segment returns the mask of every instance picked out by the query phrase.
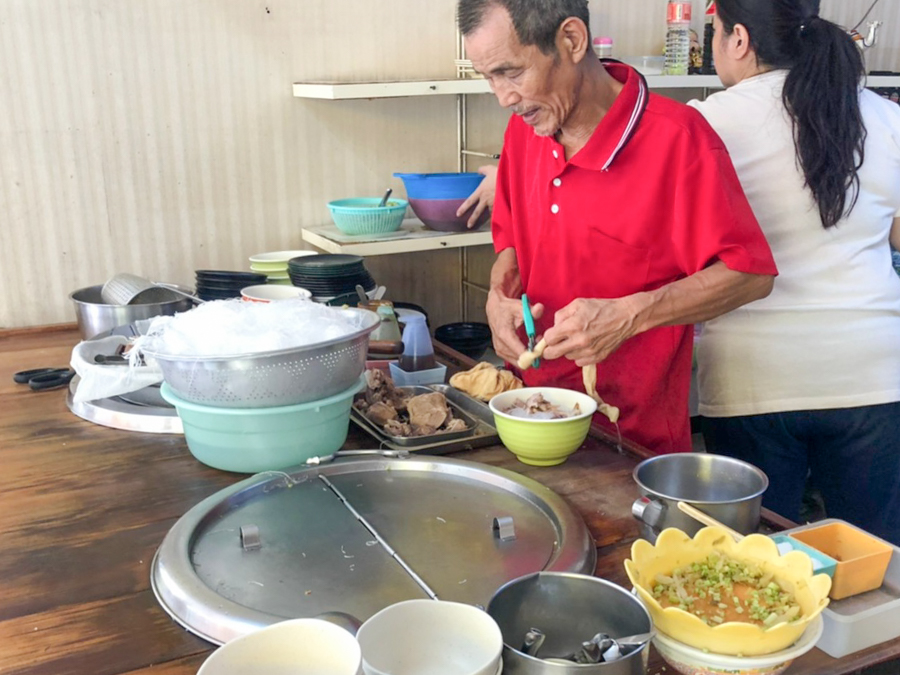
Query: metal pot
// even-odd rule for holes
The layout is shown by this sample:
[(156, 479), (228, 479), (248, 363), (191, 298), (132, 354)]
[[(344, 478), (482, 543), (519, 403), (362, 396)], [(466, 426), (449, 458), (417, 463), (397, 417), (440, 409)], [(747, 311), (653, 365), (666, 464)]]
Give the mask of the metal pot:
[(77, 323), (82, 338), (86, 340), (119, 326), (130, 324), (138, 320), (150, 318), (161, 315), (173, 315), (177, 312), (190, 310), (193, 305), (191, 300), (184, 298), (163, 302), (127, 305), (115, 305), (105, 304), (101, 296), (102, 284), (76, 290), (69, 296), (74, 303)]
[[(649, 641), (618, 660), (607, 663), (584, 664), (550, 661), (545, 658), (573, 653), (596, 634), (602, 632), (614, 638), (651, 631), (652, 623), (649, 613), (636, 597), (617, 584), (595, 577), (571, 573), (539, 572), (509, 581), (495, 592), (486, 610), (500, 627), (504, 639), (503, 658), (503, 675), (642, 675), (646, 672), (649, 650)], [(521, 650), (524, 636), (533, 628), (539, 628), (546, 636), (537, 657), (526, 654)]]
[(743, 534), (755, 533), (759, 525), (762, 496), (768, 486), (768, 478), (760, 469), (748, 463), (724, 456), (702, 453), (678, 453), (659, 456), (643, 461), (634, 468), (633, 477), (642, 496), (632, 504), (632, 513), (640, 522), (642, 536), (653, 544), (662, 528), (674, 527), (692, 536), (704, 526), (678, 509), (677, 501), (685, 501), (724, 524)]

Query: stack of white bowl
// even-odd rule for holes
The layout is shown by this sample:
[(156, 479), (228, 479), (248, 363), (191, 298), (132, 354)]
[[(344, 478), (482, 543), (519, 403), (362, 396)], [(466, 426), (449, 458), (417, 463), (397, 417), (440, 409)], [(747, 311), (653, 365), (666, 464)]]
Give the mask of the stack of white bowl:
[(249, 257), (250, 269), (255, 272), (266, 274), (268, 284), (277, 284), (292, 285), (288, 272), (288, 261), (292, 258), (303, 256), (316, 255), (316, 251), (297, 250), (293, 251), (282, 251), (262, 253)]

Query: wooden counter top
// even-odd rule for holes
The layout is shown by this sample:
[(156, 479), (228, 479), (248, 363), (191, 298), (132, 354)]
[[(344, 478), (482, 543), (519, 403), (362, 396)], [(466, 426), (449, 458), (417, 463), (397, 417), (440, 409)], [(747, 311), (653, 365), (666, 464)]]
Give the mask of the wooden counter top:
[[(189, 453), (181, 436), (118, 431), (81, 420), (67, 410), (64, 390), (34, 392), (12, 381), (13, 372), (31, 368), (66, 365), (78, 337), (74, 329), (0, 334), (0, 660), (0, 675), (116, 675), (120, 674), (193, 675), (214, 647), (178, 626), (158, 605), (150, 587), (150, 564), (155, 550), (176, 520), (197, 502), (243, 477), (200, 465)], [(458, 453), (452, 456), (511, 469), (547, 485), (571, 503), (584, 518), (599, 548), (596, 575), (624, 585), (627, 581), (622, 563), (639, 531), (629, 509), (638, 492), (630, 476), (641, 448), (622, 454), (605, 441), (593, 437), (561, 467), (529, 468), (500, 446)], [(854, 672), (877, 663), (900, 658), (900, 639), (836, 660), (816, 649), (797, 661), (789, 671), (792, 675)], [(352, 425), (347, 447), (372, 447), (372, 440)], [(649, 673), (673, 673), (653, 651)]]

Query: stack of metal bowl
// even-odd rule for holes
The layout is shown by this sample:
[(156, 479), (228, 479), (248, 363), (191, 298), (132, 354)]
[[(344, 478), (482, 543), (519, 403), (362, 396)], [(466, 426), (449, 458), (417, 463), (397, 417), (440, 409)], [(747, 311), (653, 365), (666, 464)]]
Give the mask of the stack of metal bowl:
[(162, 315), (171, 315), (191, 309), (194, 305), (190, 299), (180, 297), (163, 301), (128, 304), (110, 304), (104, 301), (101, 294), (102, 284), (79, 289), (71, 293), (69, 297), (73, 301), (78, 328), (82, 338), (86, 340), (101, 334), (106, 333), (117, 327), (131, 324), (139, 320), (151, 318)]

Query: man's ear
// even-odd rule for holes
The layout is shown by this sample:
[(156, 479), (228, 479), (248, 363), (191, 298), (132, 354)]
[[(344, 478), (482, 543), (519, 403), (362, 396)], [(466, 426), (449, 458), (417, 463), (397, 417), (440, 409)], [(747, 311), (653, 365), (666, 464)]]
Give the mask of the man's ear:
[(586, 53), (591, 52), (591, 48), (588, 40), (589, 32), (586, 26), (582, 20), (575, 17), (567, 17), (560, 26), (557, 32), (557, 49), (560, 54), (568, 54), (570, 59), (576, 64), (583, 59)]

